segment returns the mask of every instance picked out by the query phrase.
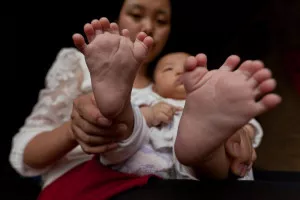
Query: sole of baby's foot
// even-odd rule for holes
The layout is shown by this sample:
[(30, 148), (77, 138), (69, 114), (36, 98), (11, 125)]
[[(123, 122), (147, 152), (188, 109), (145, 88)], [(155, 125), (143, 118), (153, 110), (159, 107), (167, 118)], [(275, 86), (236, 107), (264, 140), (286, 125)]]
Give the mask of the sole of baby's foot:
[(234, 61), (228, 62), (228, 59), (237, 59), (233, 57), (229, 57), (225, 63), (233, 63), (229, 66), (223, 66), (216, 70), (209, 71), (204, 67), (198, 67), (206, 65), (206, 58), (203, 54), (196, 57), (192, 57), (188, 58), (185, 67), (186, 71), (183, 76), (183, 80), (187, 93), (186, 103), (178, 129), (178, 133), (175, 144), (175, 152), (177, 157), (180, 162), (186, 165), (196, 165), (201, 162), (215, 149), (223, 143), (223, 142), (251, 119), (277, 106), (281, 101), (280, 96), (270, 93), (275, 89), (276, 83), (275, 81), (264, 67), (262, 63), (258, 61), (247, 61), (241, 64), (237, 70), (233, 71), (239, 63)]
[(130, 40), (128, 30), (123, 30), (120, 35), (117, 23), (110, 23), (107, 18), (102, 18), (99, 20), (95, 20), (89, 25), (85, 25), (85, 34), (89, 41), (89, 45), (85, 43), (82, 36), (78, 35), (74, 35), (73, 38), (75, 46), (85, 55), (85, 59), (91, 76), (92, 86), (96, 102), (103, 115), (108, 118), (112, 119), (119, 115), (130, 102), (130, 95), (135, 77), (140, 66), (152, 45), (153, 39), (142, 32), (138, 34), (134, 43)]

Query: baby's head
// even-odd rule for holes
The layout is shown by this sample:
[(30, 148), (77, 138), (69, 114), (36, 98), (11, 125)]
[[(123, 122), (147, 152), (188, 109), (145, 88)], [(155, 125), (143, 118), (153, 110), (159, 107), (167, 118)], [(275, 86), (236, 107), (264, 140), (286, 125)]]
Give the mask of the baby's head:
[(174, 53), (171, 53), (166, 55), (159, 60), (154, 72), (154, 81), (153, 90), (161, 96), (165, 98), (181, 99), (185, 99), (186, 95), (185, 89), (183, 84), (181, 80), (181, 77), (184, 71), (184, 64), (186, 60), (190, 55), (186, 53), (182, 52), (178, 52)]

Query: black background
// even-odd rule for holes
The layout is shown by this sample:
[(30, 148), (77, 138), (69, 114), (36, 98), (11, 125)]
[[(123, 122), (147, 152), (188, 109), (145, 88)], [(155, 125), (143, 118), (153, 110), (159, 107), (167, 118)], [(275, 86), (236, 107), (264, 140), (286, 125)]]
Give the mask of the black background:
[[(42, 2), (31, 5), (27, 2), (23, 5), (18, 4), (20, 11), (13, 9), (9, 15), (1, 16), (1, 42), (2, 46), (1, 67), (1, 107), (3, 111), (1, 119), (1, 165), (1, 178), (8, 187), (9, 194), (28, 196), (24, 199), (33, 199), (39, 189), (33, 180), (20, 178), (10, 167), (8, 163), (8, 157), (12, 137), (23, 124), (25, 119), (30, 113), (33, 106), (36, 102), (39, 90), (43, 88), (45, 76), (59, 50), (64, 47), (73, 47), (71, 36), (74, 32), (82, 33), (83, 25), (95, 18), (106, 16), (110, 19), (114, 18), (118, 7), (115, 1), (111, 0), (112, 4), (105, 1), (93, 2), (84, 1), (79, 4), (73, 2), (63, 6), (57, 2)], [(261, 0), (248, 0), (242, 1), (234, 0), (218, 1), (186, 0), (184, 1), (173, 1), (173, 21), (172, 34), (164, 52), (175, 51), (185, 51), (194, 54), (202, 52), (208, 54), (208, 68), (217, 68), (230, 54), (239, 54), (243, 60), (248, 59), (264, 59), (276, 41), (279, 45), (283, 42), (284, 37), (273, 32), (272, 27), (280, 26), (272, 16), (274, 5), (273, 1)], [(111, 12), (114, 7), (116, 12)]]

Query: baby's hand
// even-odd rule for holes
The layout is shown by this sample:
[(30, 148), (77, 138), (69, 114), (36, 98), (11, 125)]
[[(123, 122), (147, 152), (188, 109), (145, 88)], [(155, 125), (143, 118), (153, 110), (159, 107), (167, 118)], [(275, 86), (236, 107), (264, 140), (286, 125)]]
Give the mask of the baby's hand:
[(140, 108), (143, 115), (149, 127), (156, 126), (157, 126), (163, 123), (170, 123), (174, 115), (177, 111), (182, 111), (182, 109), (181, 107), (177, 107), (164, 102), (159, 102), (151, 107), (145, 106), (144, 106)]
[(170, 123), (173, 118), (173, 117), (177, 111), (182, 111), (182, 109), (181, 107), (177, 107), (164, 102), (160, 102), (151, 107), (153, 116), (152, 123), (153, 126), (157, 126), (163, 123), (167, 124)]
[(227, 153), (232, 160), (230, 168), (231, 168), (232, 173), (240, 177), (244, 177), (246, 174), (251, 168), (253, 164), (253, 163), (256, 159), (256, 152), (252, 144), (253, 138), (254, 138), (255, 132), (254, 128), (250, 125), (246, 125), (240, 129), (232, 136), (226, 141), (225, 145), (225, 149)]

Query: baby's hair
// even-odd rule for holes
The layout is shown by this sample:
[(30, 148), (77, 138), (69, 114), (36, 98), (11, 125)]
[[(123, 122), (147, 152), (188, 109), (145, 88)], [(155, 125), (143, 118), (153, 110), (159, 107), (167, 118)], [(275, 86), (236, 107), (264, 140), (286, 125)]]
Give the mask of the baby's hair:
[(161, 60), (165, 58), (167, 56), (178, 54), (184, 54), (188, 57), (189, 56), (191, 56), (191, 54), (187, 52), (179, 51), (174, 52), (176, 51), (172, 52), (166, 53), (160, 56), (156, 59), (155, 58), (155, 62), (152, 62), (149, 66), (147, 70), (147, 76), (150, 77), (151, 81), (154, 82), (155, 82), (155, 76), (154, 78), (155, 72), (155, 71), (157, 67)]

